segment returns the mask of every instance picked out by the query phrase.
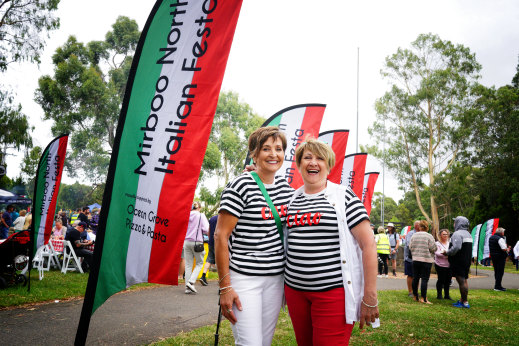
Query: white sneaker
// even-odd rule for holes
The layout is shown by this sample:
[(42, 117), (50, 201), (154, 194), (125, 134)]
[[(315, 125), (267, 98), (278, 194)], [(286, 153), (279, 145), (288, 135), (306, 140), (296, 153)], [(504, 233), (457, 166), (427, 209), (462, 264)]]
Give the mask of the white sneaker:
[(388, 275), (386, 273), (384, 277), (387, 278), (388, 278)]
[(382, 278), (383, 276), (384, 275), (379, 275), (381, 274), (377, 275), (378, 278)]
[(186, 288), (193, 292), (193, 293), (197, 293), (197, 291), (193, 284), (189, 282), (186, 282)]

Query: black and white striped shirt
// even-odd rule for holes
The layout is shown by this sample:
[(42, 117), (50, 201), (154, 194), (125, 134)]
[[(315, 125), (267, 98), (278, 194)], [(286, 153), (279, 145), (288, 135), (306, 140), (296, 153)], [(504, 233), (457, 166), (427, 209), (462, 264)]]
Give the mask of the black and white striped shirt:
[[(229, 240), (230, 262), (230, 269), (244, 275), (252, 275), (261, 276), (282, 274), (284, 270), (284, 252), (277, 226), (268, 206), (256, 182), (249, 173), (244, 173), (228, 184), (222, 193), (220, 210), (224, 210), (237, 217), (238, 221)], [(265, 184), (266, 189), (280, 216), (282, 222), (285, 222), (287, 206), (293, 194), (294, 190), (282, 176), (277, 176), (273, 184)]]
[[(326, 291), (343, 286), (340, 259), (340, 250), (338, 220), (334, 207), (328, 201), (325, 196), (326, 190), (313, 195), (303, 193), (295, 198), (289, 208), (287, 217), (288, 237), (287, 260), (285, 270), (285, 283), (293, 289), (305, 291)], [(350, 229), (369, 218), (362, 203), (349, 187), (346, 191), (346, 221)]]

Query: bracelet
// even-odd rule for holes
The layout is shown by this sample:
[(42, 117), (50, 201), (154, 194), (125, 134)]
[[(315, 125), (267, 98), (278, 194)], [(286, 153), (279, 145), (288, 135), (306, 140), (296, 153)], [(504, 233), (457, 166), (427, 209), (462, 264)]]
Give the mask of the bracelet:
[(218, 282), (219, 285), (223, 280), (224, 278), (230, 274), (230, 272), (229, 272), (223, 276)]
[(363, 304), (368, 307), (370, 308), (374, 308), (378, 306), (379, 303), (378, 298), (375, 305), (369, 305), (365, 303), (363, 299), (362, 300), (362, 304)]
[(225, 287), (219, 288), (219, 291), (222, 291), (228, 288), (232, 288), (232, 285), (231, 287), (230, 285)]
[(234, 289), (231, 287), (230, 287), (226, 290), (228, 291), (220, 291), (219, 294), (220, 296), (225, 294), (228, 293)]

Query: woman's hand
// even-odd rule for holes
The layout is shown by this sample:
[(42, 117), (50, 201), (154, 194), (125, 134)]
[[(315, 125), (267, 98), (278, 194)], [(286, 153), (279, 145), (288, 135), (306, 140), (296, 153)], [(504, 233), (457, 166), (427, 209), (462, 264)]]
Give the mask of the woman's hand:
[(220, 295), (220, 304), (222, 311), (222, 315), (226, 318), (234, 325), (237, 321), (237, 320), (233, 310), (232, 311), (233, 304), (236, 305), (236, 308), (241, 311), (242, 307), (238, 294), (232, 289), (229, 291)]
[[(372, 300), (374, 301), (369, 300), (367, 303), (364, 299), (362, 304), (361, 305), (360, 320), (359, 328), (362, 329), (365, 324), (369, 325), (375, 321), (379, 316), (378, 304), (378, 300), (376, 298)], [(369, 306), (365, 305), (367, 304), (371, 306)]]

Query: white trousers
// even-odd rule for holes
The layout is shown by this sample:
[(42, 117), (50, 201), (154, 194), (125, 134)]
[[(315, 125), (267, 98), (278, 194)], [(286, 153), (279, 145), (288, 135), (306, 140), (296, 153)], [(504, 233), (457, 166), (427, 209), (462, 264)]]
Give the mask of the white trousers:
[(242, 311), (239, 311), (235, 305), (233, 305), (233, 311), (237, 319), (237, 323), (232, 326), (233, 333), (236, 345), (259, 345), (257, 346), (271, 345), (282, 303), (284, 278), (282, 274), (275, 276), (249, 276), (240, 274), (231, 270), (230, 272), (231, 284), (234, 290), (239, 296), (240, 301), (242, 305)]
[[(199, 252), (194, 251), (195, 241), (189, 241), (185, 240), (183, 246), (185, 262), (185, 282), (189, 282), (192, 284), (194, 284), (202, 268), (204, 259), (205, 251)], [(193, 270), (193, 263), (194, 259), (196, 261), (196, 265)]]

